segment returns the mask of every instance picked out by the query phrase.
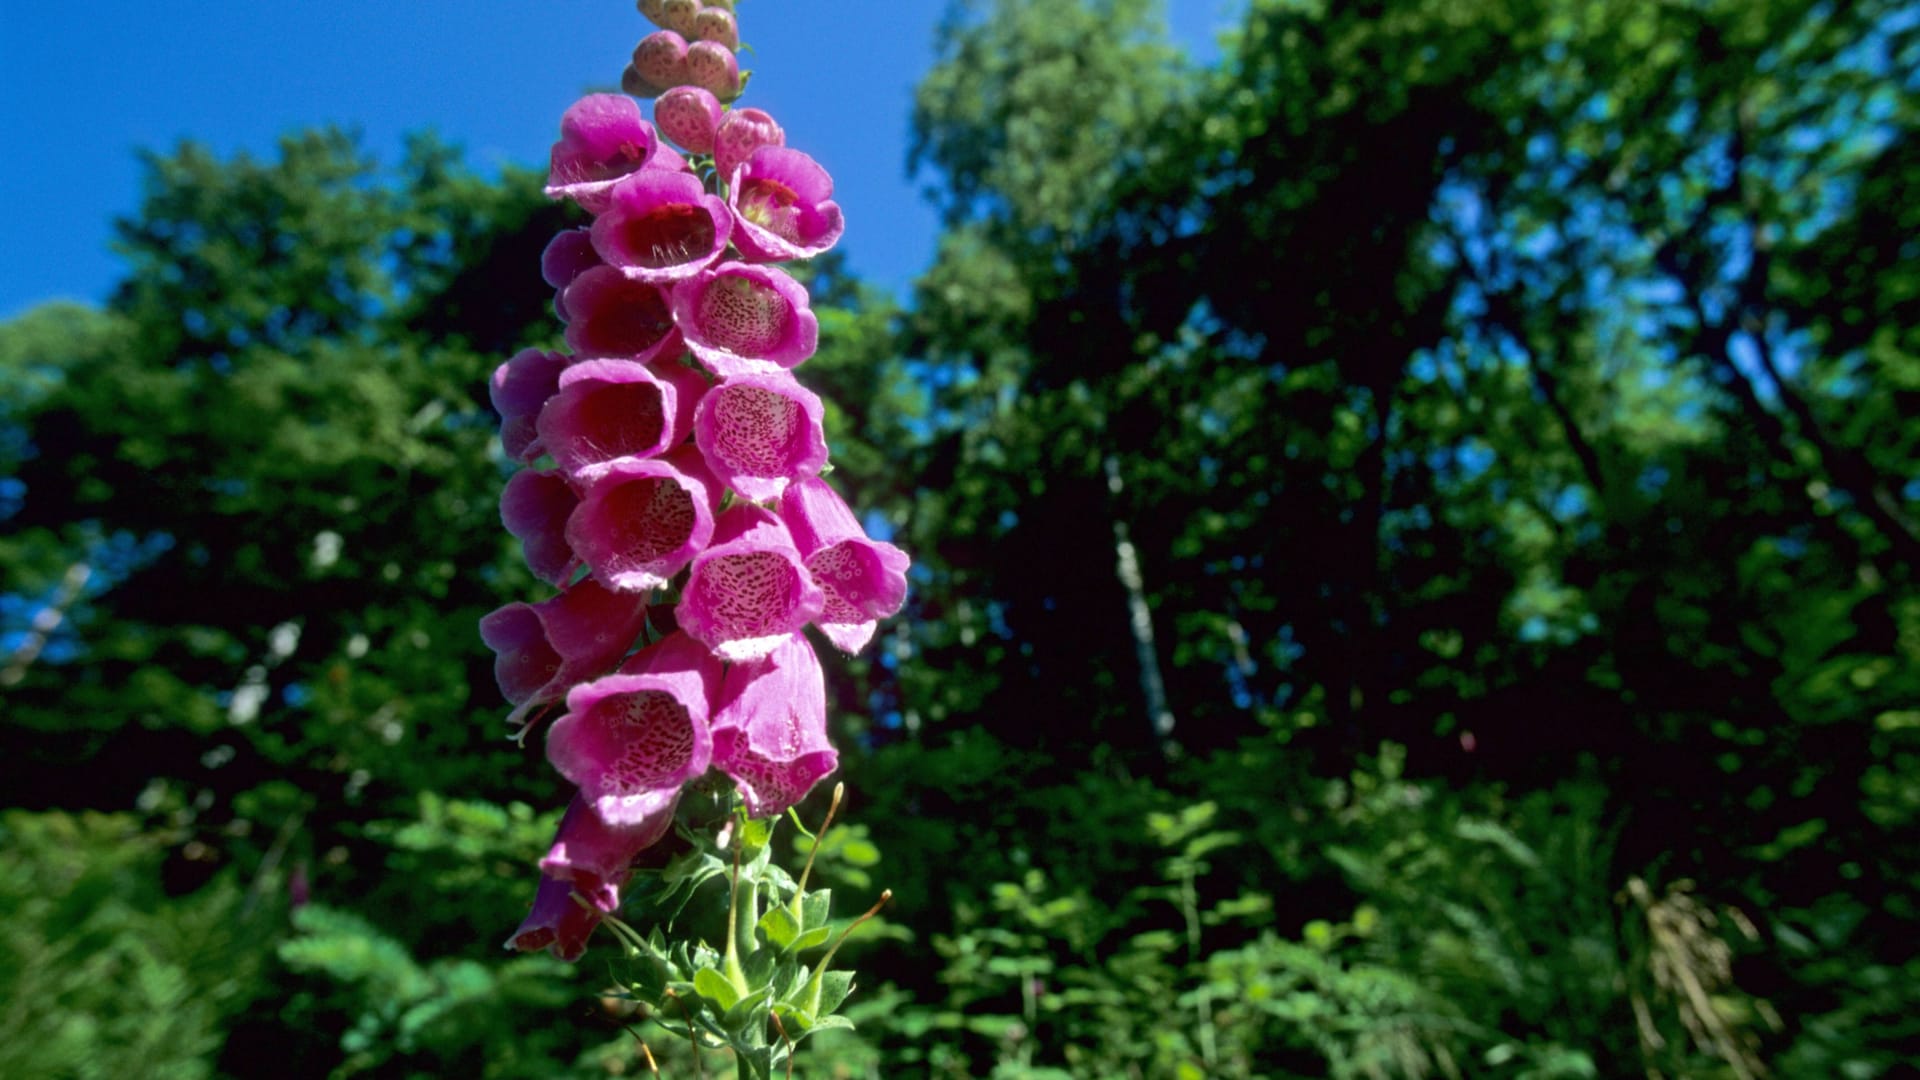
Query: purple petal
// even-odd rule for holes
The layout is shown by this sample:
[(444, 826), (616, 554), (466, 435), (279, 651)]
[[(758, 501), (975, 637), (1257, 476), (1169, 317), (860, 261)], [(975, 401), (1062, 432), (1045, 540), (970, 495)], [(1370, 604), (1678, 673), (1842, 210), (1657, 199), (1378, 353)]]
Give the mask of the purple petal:
[(587, 480), (608, 463), (623, 458), (643, 458), (659, 455), (675, 443), (675, 424), (679, 411), (677, 386), (656, 376), (645, 364), (627, 360), (588, 360), (575, 363), (561, 375), (558, 390), (538, 416), (537, 427), (541, 443), (565, 472), (576, 480)]
[(580, 581), (556, 596), (533, 605), (515, 601), (483, 617), (479, 625), (483, 641), (496, 652), (495, 675), (505, 698), (517, 706), (556, 700), (572, 685), (610, 668), (624, 655), (645, 622), (645, 605), (638, 598), (610, 591), (590, 579)]
[(662, 811), (636, 825), (617, 827), (605, 823), (581, 795), (576, 794), (563, 816), (550, 852), (539, 863), (545, 876), (570, 883), (600, 910), (611, 913), (619, 908), (619, 891), (628, 879), (634, 856), (658, 841), (672, 824), (674, 803), (670, 802)]
[(556, 957), (567, 962), (574, 962), (583, 954), (588, 940), (604, 917), (599, 909), (573, 900), (573, 884), (543, 875), (530, 912), (506, 943), (507, 948), (525, 952), (547, 949)]
[(722, 378), (789, 370), (813, 355), (818, 343), (818, 321), (809, 308), (806, 290), (784, 271), (768, 266), (730, 262), (702, 272), (674, 288), (671, 298), (674, 319), (692, 353)]
[(837, 754), (827, 739), (824, 679), (819, 660), (803, 634), (787, 638), (763, 659), (730, 665), (713, 709), (713, 763), (734, 779), (746, 802), (749, 815), (758, 818), (780, 813), (798, 801), (837, 766)]
[(711, 759), (710, 706), (719, 685), (722, 667), (705, 649), (682, 634), (673, 634), (636, 655), (621, 672), (574, 688), (567, 697), (568, 712), (549, 729), (546, 752), (557, 771), (581, 788), (581, 796), (605, 824), (617, 827), (639, 827), (669, 812), (682, 786), (706, 771)]
[(590, 230), (584, 227), (563, 230), (554, 237), (543, 251), (541, 266), (543, 281), (557, 289), (564, 289), (584, 272), (594, 266), (601, 265), (601, 261), (591, 245)]
[(772, 513), (748, 503), (728, 509), (716, 522), (712, 546), (695, 558), (677, 612), (680, 627), (723, 659), (733, 661), (757, 659), (767, 655), (822, 612), (825, 597), (813, 583), (786, 530)]
[(526, 348), (495, 369), (490, 382), (490, 396), (495, 409), (501, 416), (501, 435), (504, 453), (513, 460), (531, 461), (544, 452), (538, 437), (536, 419), (546, 401), (557, 392), (560, 375), (569, 362), (564, 354)]
[(799, 151), (777, 146), (767, 146), (757, 149), (733, 177), (729, 202), (736, 219), (734, 242), (749, 261), (764, 262), (810, 258), (831, 248), (845, 231), (841, 209), (832, 199), (832, 178), (811, 157)]
[(832, 643), (847, 653), (856, 653), (872, 639), (877, 620), (896, 614), (906, 599), (908, 556), (894, 545), (869, 539), (845, 501), (823, 480), (812, 478), (791, 483), (782, 498), (778, 512), (803, 555), (812, 579), (826, 597), (822, 613), (816, 622)]
[(706, 193), (699, 178), (689, 174), (649, 169), (628, 176), (612, 188), (608, 207), (592, 225), (592, 241), (601, 258), (630, 277), (661, 285), (690, 278), (722, 256), (732, 233), (732, 214), (722, 199)]
[(567, 540), (598, 581), (613, 589), (631, 592), (663, 587), (711, 542), (720, 486), (706, 469), (695, 448), (687, 447), (658, 459), (624, 459), (611, 463), (598, 473), (566, 525)]
[(673, 322), (667, 294), (657, 285), (630, 278), (616, 268), (599, 264), (584, 271), (561, 292), (560, 305), (568, 320), (565, 336), (568, 346), (580, 355), (630, 358), (644, 362), (681, 351), (681, 341)]
[(637, 102), (622, 94), (588, 94), (566, 110), (561, 122), (561, 137), (551, 149), (549, 181), (545, 190), (549, 198), (572, 198), (591, 213), (605, 210), (607, 195), (617, 180), (644, 167), (658, 145), (652, 127), (643, 119)]
[(736, 377), (710, 389), (700, 402), (694, 421), (694, 440), (717, 478), (751, 501), (766, 501), (778, 498), (790, 481), (819, 473), (829, 454), (822, 425), (824, 412), (820, 399), (782, 371), (774, 375)]
[(521, 541), (527, 564), (540, 579), (554, 586), (565, 584), (578, 562), (565, 537), (567, 519), (580, 500), (559, 470), (521, 470), (508, 480), (501, 497), (501, 519), (508, 531)]

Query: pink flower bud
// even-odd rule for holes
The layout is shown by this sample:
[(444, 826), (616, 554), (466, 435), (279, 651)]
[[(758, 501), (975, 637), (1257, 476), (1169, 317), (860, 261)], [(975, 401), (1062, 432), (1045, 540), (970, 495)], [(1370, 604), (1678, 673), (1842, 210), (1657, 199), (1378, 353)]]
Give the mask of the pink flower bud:
[(685, 64), (689, 81), (714, 93), (720, 100), (729, 101), (738, 96), (742, 88), (738, 63), (732, 50), (716, 42), (698, 41), (689, 46)]
[(737, 50), (739, 43), (736, 17), (729, 9), (716, 6), (707, 6), (700, 9), (694, 20), (690, 38), (718, 43), (730, 50)]
[(660, 4), (660, 24), (690, 40), (694, 35), (697, 15), (701, 7), (701, 0), (663, 0)]
[(657, 88), (656, 92), (689, 82), (687, 68), (688, 44), (682, 35), (672, 30), (660, 30), (648, 36), (637, 45), (632, 57), (632, 70), (646, 83)]
[(768, 113), (758, 109), (745, 108), (731, 111), (723, 118), (716, 133), (714, 154), (720, 178), (730, 181), (734, 171), (757, 149), (763, 146), (784, 146), (784, 132)]
[(712, 154), (714, 147), (715, 134), (723, 115), (722, 105), (710, 90), (696, 86), (681, 86), (668, 91), (659, 98), (655, 106), (655, 119), (659, 130), (680, 147), (695, 154)]

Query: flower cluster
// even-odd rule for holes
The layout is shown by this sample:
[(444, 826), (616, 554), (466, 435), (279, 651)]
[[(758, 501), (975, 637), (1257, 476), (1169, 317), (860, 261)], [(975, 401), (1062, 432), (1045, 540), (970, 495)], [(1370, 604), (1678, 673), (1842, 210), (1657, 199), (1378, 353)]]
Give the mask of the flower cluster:
[(804, 287), (776, 264), (823, 253), (844, 228), (829, 174), (807, 154), (785, 147), (784, 131), (764, 111), (726, 107), (740, 89), (733, 11), (688, 0), (642, 0), (641, 10), (666, 28), (642, 41), (622, 85), (632, 94), (657, 98), (651, 124), (630, 95), (591, 94), (567, 109), (551, 154), (548, 196), (574, 201), (593, 221), (555, 236), (541, 260), (568, 351), (525, 350), (498, 367), (490, 383), (505, 455), (524, 466), (506, 482), (500, 513), (534, 573), (559, 591), (544, 601), (508, 604), (481, 620), (481, 637), (496, 654), (496, 677), (523, 733), (544, 711), (563, 711), (546, 732), (547, 759), (578, 790), (548, 854), (534, 908), (508, 945), (576, 959), (602, 916), (616, 909), (634, 857), (669, 829), (683, 786), (716, 767), (732, 779), (753, 818), (783, 812), (837, 765), (826, 735), (823, 671), (803, 628), (811, 622), (839, 649), (856, 652), (905, 600), (907, 556), (868, 536), (840, 496), (819, 476), (828, 461), (821, 400), (792, 375), (815, 351), (819, 328)]

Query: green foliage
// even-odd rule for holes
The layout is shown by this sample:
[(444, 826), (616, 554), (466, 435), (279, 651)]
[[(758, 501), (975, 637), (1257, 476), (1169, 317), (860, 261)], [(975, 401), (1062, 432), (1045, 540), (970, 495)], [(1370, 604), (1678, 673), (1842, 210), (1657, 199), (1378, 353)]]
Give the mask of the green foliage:
[[(834, 918), (831, 892), (812, 877), (816, 859), (870, 866), (878, 856), (861, 837), (828, 845), (832, 832), (806, 833), (804, 868), (798, 880), (772, 860), (779, 819), (747, 820), (730, 786), (719, 799), (704, 790), (682, 805), (680, 819), (690, 846), (653, 875), (636, 878), (636, 909), (653, 913), (652, 925), (630, 926), (614, 918), (607, 921), (624, 948), (628, 965), (618, 993), (669, 1037), (687, 1043), (695, 1069), (707, 1050), (729, 1050), (739, 1075), (769, 1079), (793, 1068), (799, 1045), (817, 1034), (850, 1030), (854, 1023), (840, 1011), (854, 987), (853, 971), (828, 967), (852, 931), (874, 917), (887, 895), (860, 919)], [(724, 882), (725, 897), (701, 906), (708, 913), (725, 911), (724, 922), (703, 933), (698, 925), (714, 919), (682, 919), (692, 896), (717, 879)]]
[(135, 1075), (180, 1080), (212, 1076), (225, 1022), (262, 990), (259, 975), (266, 948), (259, 931), (278, 919), (279, 908), (226, 877), (186, 898), (171, 898), (162, 884), (165, 838), (144, 831), (127, 815), (8, 812), (0, 815), (0, 908), (8, 913), (0, 932), (0, 1075), (57, 1078), (103, 1078)]
[(363, 1009), (340, 1038), (341, 1075), (377, 1070), (408, 1059), (448, 1062), (469, 1058), (485, 1063), (477, 1075), (496, 1077), (540, 1075), (548, 1063), (541, 1051), (552, 1051), (514, 1021), (531, 1013), (562, 1011), (572, 997), (563, 963), (540, 954), (505, 960), (442, 959), (423, 966), (397, 941), (351, 913), (316, 905), (300, 909), (293, 920), (297, 935), (279, 945), (278, 957), (292, 972), (322, 976)]

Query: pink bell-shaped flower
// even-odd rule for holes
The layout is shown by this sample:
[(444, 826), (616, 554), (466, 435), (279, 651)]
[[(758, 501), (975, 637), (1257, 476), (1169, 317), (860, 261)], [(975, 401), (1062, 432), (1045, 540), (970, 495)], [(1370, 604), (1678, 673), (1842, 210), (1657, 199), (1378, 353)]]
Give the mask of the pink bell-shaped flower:
[(509, 603), (480, 619), (481, 639), (496, 652), (495, 675), (504, 697), (515, 706), (516, 719), (529, 706), (559, 699), (571, 685), (605, 672), (619, 662), (645, 623), (646, 607), (638, 597), (612, 591), (587, 578), (549, 599), (535, 604)]
[(602, 264), (596, 252), (592, 249), (589, 230), (585, 227), (562, 230), (549, 243), (542, 253), (542, 278), (556, 290), (555, 312), (562, 322), (570, 322), (571, 316), (565, 304), (565, 289), (587, 270)]
[(718, 259), (727, 246), (733, 228), (732, 213), (720, 197), (707, 194), (699, 178), (690, 174), (649, 169), (635, 174), (613, 186), (607, 210), (593, 223), (591, 235), (595, 249), (608, 264), (618, 268), (629, 277), (657, 284), (669, 284), (692, 277)]
[(753, 107), (728, 111), (716, 131), (714, 156), (720, 178), (726, 179), (758, 149), (764, 146), (784, 146), (784, 131), (768, 113)]
[(505, 944), (507, 948), (523, 952), (532, 952), (547, 949), (557, 958), (570, 963), (576, 961), (584, 952), (588, 940), (603, 919), (602, 911), (590, 904), (575, 901), (573, 883), (543, 875), (531, 910)]
[(706, 392), (694, 416), (694, 440), (717, 479), (749, 500), (760, 502), (776, 499), (792, 480), (817, 475), (829, 457), (823, 426), (824, 410), (821, 400), (785, 372), (734, 377)]
[(728, 508), (716, 521), (712, 544), (692, 561), (689, 578), (676, 611), (680, 627), (722, 659), (733, 662), (763, 658), (821, 613), (825, 597), (812, 581), (786, 529), (774, 514), (749, 503)]
[(870, 539), (840, 495), (825, 480), (815, 477), (795, 481), (787, 487), (779, 505), (779, 516), (787, 527), (814, 581), (826, 596), (823, 611), (816, 623), (834, 645), (848, 653), (856, 653), (871, 640), (878, 620), (898, 613), (907, 592), (906, 571), (911, 563), (905, 553), (891, 544)]
[(543, 280), (556, 289), (564, 289), (589, 268), (602, 264), (599, 255), (592, 249), (590, 231), (586, 226), (562, 230), (554, 236), (542, 253), (541, 269)]
[(715, 142), (715, 134), (723, 115), (722, 105), (712, 92), (702, 87), (688, 85), (675, 88), (661, 95), (656, 102), (654, 112), (656, 123), (660, 132), (686, 151), (697, 154), (712, 154)]
[(824, 679), (819, 659), (804, 634), (788, 637), (763, 659), (730, 664), (714, 706), (712, 721), (713, 763), (735, 780), (751, 817), (761, 818), (779, 814), (802, 799), (815, 784), (837, 768), (837, 753), (827, 739)]
[(508, 531), (521, 541), (527, 564), (540, 579), (556, 587), (570, 580), (578, 561), (564, 535), (567, 522), (580, 500), (559, 470), (538, 471), (523, 469), (509, 479), (501, 495), (501, 519)]
[(564, 354), (526, 348), (498, 367), (491, 377), (489, 389), (492, 404), (501, 417), (501, 437), (504, 451), (510, 459), (524, 462), (534, 460), (544, 452), (537, 431), (537, 418), (547, 400), (557, 393), (560, 375), (570, 361)]
[(701, 645), (676, 632), (640, 652), (617, 673), (574, 688), (567, 696), (568, 712), (552, 724), (547, 737), (547, 756), (558, 772), (580, 787), (580, 796), (606, 825), (617, 827), (642, 827), (669, 812), (683, 785), (705, 773), (711, 759), (710, 708), (722, 675), (722, 665)]
[(602, 264), (587, 268), (561, 292), (559, 306), (569, 318), (564, 338), (577, 355), (629, 358), (645, 362), (660, 356), (678, 354), (683, 344), (672, 321), (669, 297), (660, 286), (628, 277), (619, 270)]
[[(599, 359), (578, 361), (561, 374), (557, 393), (549, 400), (536, 421), (541, 443), (570, 478), (587, 481), (603, 466), (616, 459), (656, 457), (686, 438), (687, 430), (676, 422), (681, 414), (675, 382), (658, 376), (650, 366), (630, 360)], [(676, 372), (675, 380), (686, 378)]]
[(561, 121), (561, 138), (551, 147), (549, 180), (544, 192), (551, 198), (570, 198), (589, 211), (597, 214), (605, 210), (607, 194), (618, 180), (645, 167), (657, 144), (652, 126), (642, 116), (637, 102), (623, 94), (589, 94), (568, 108)]
[(634, 856), (659, 841), (671, 826), (677, 798), (637, 825), (616, 827), (608, 824), (577, 793), (563, 815), (554, 842), (539, 866), (545, 876), (570, 883), (600, 911), (611, 913), (618, 909), (621, 891), (629, 878)]
[(720, 488), (693, 447), (684, 447), (660, 459), (617, 459), (598, 472), (564, 529), (571, 550), (584, 560), (598, 582), (625, 593), (661, 588), (711, 542)]
[(733, 241), (750, 262), (765, 262), (812, 258), (834, 246), (845, 230), (841, 208), (832, 200), (833, 186), (830, 175), (809, 155), (777, 145), (758, 148), (732, 177), (729, 204), (737, 220)]
[(818, 320), (811, 310), (805, 288), (776, 267), (729, 262), (701, 272), (674, 288), (671, 298), (673, 317), (689, 349), (721, 378), (770, 373), (793, 368), (814, 354), (818, 343)]

